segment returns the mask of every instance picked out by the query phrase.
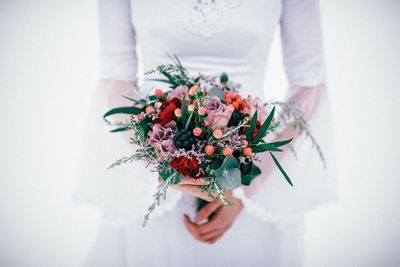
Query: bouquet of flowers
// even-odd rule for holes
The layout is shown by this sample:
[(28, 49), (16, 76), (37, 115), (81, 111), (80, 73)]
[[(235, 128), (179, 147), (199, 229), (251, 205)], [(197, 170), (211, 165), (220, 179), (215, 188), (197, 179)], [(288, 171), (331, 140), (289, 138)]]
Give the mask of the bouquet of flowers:
[[(144, 226), (150, 214), (166, 195), (168, 187), (188, 178), (196, 179), (201, 178), (209, 183), (199, 187), (207, 193), (213, 199), (217, 197), (227, 206), (234, 204), (226, 200), (224, 190), (232, 190), (242, 185), (248, 185), (262, 172), (256, 164), (258, 159), (258, 153), (267, 151), (287, 182), (293, 187), (291, 180), (273, 154), (282, 151), (284, 145), (289, 144), (293, 139), (270, 142), (265, 141), (264, 137), (277, 128), (280, 122), (274, 119), (275, 109), (270, 103), (263, 103), (259, 98), (250, 96), (244, 97), (239, 94), (239, 86), (230, 81), (227, 74), (223, 73), (218, 77), (200, 75), (192, 78), (176, 56), (172, 64), (162, 65), (145, 74), (159, 74), (162, 78), (153, 80), (169, 84), (170, 90), (156, 89), (154, 94), (148, 95), (142, 99), (135, 99), (124, 96), (133, 102), (131, 106), (115, 108), (104, 114), (105, 121), (115, 128), (110, 132), (133, 131), (131, 141), (139, 147), (132, 156), (121, 158), (111, 165), (111, 168), (121, 164), (135, 160), (142, 160), (151, 165), (163, 180), (154, 196), (155, 200), (149, 208), (149, 212), (145, 217)], [(124, 122), (111, 122), (106, 118), (115, 114), (128, 114), (130, 119)]]

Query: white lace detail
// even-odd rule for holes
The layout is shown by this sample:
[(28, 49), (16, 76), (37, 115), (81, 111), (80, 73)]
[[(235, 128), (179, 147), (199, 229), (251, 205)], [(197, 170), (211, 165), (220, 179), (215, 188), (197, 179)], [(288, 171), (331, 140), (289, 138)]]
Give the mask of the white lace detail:
[(212, 37), (216, 33), (220, 32), (224, 30), (226, 26), (226, 21), (227, 11), (232, 8), (239, 6), (242, 2), (242, 0), (177, 0), (176, 3), (180, 5), (180, 11), (183, 25), (186, 29), (194, 34), (202, 36), (203, 38), (207, 38)]
[(278, 229), (282, 230), (287, 227), (296, 225), (296, 227), (302, 227), (304, 222), (303, 218), (304, 218), (302, 213), (293, 214), (288, 218), (283, 218), (279, 213), (266, 210), (266, 209), (246, 196), (242, 188), (240, 187), (232, 191), (234, 197), (240, 199), (244, 206), (245, 211), (263, 222), (268, 222), (274, 225)]
[(287, 71), (287, 75), (291, 86), (299, 86), (312, 87), (322, 85), (320, 84), (325, 84), (326, 80), (326, 78), (324, 66), (319, 66), (310, 70), (302, 71), (290, 72), (292, 71)]

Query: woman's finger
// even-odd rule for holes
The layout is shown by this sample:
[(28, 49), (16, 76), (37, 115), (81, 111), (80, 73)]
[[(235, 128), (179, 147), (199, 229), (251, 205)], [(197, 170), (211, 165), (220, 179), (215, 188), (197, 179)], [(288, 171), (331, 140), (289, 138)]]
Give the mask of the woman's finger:
[(193, 178), (183, 178), (179, 183), (179, 185), (200, 185), (198, 186), (205, 185), (209, 185), (209, 182), (206, 181), (201, 178), (197, 179)]
[(193, 185), (178, 185), (180, 184), (172, 186), (172, 187), (181, 191), (185, 192), (202, 199), (210, 202), (211, 201), (215, 200), (209, 197), (211, 196), (208, 196), (207, 192), (204, 192), (200, 191), (199, 186)]
[(198, 211), (195, 217), (195, 221), (198, 222), (200, 222), (208, 218), (211, 214), (219, 209), (222, 204), (220, 200), (218, 199), (217, 199), (213, 201), (204, 206), (200, 211)]
[(209, 232), (204, 234), (200, 234), (200, 238), (205, 242), (216, 237), (217, 236), (218, 236), (224, 232), (219, 229), (214, 229), (216, 230), (213, 230)]
[(188, 216), (189, 215), (184, 214), (184, 222), (185, 226), (192, 236), (197, 240), (202, 241), (199, 234), (197, 230), (197, 228), (195, 224), (191, 222)]
[(221, 234), (220, 234), (206, 241), (206, 243), (210, 244), (214, 244), (215, 243), (222, 237), (224, 233), (223, 233)]
[(203, 224), (198, 225), (197, 230), (197, 232), (201, 235), (203, 235), (211, 232), (215, 230), (222, 229), (223, 227), (223, 223), (222, 225), (221, 220), (218, 215), (217, 215), (208, 222)]

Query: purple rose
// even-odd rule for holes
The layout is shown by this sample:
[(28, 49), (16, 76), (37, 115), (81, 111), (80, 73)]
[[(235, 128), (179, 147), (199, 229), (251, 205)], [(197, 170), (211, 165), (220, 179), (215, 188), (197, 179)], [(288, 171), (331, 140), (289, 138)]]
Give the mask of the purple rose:
[(152, 129), (152, 132), (148, 140), (148, 143), (159, 152), (163, 155), (173, 152), (177, 149), (176, 148), (173, 141), (173, 137), (175, 134), (175, 130), (174, 128), (176, 124), (173, 120), (163, 127), (159, 124), (155, 124)]
[(188, 87), (184, 85), (181, 85), (179, 86), (173, 90), (170, 90), (168, 93), (168, 99), (178, 98), (180, 100), (187, 96), (188, 92)]
[(203, 104), (206, 109), (208, 115), (205, 119), (205, 126), (210, 128), (213, 130), (217, 129), (221, 129), (226, 128), (231, 117), (233, 110), (234, 110), (232, 106), (227, 106), (223, 104), (217, 96), (214, 96), (210, 98), (205, 100)]

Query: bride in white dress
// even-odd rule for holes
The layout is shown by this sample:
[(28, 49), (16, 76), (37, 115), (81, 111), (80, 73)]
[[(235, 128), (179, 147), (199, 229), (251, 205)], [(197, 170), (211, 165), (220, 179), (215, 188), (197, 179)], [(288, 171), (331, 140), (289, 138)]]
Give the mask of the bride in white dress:
[[(93, 94), (79, 169), (79, 177), (74, 197), (77, 202), (91, 204), (101, 209), (102, 219), (98, 235), (85, 261), (86, 266), (301, 266), (303, 251), (303, 221), (307, 211), (336, 197), (336, 185), (333, 134), (331, 112), (325, 81), (318, 0), (173, 0), (169, 1), (153, 0), (98, 0), (101, 49), (101, 77)], [(291, 175), (295, 187), (290, 187), (268, 158), (261, 163), (263, 173), (250, 186), (237, 189), (230, 196), (237, 204), (217, 213), (219, 228), (205, 238), (196, 231), (200, 226), (195, 220), (194, 196), (176, 188), (169, 190), (167, 199), (156, 210), (146, 227), (142, 227), (143, 216), (147, 210), (158, 182), (158, 177), (139, 161), (109, 170), (108, 166), (118, 158), (132, 154), (135, 149), (124, 133), (109, 133), (109, 129), (102, 120), (102, 116), (108, 109), (127, 104), (122, 95), (142, 94), (130, 81), (143, 82), (143, 70), (149, 70), (161, 64), (170, 63), (167, 54), (176, 54), (191, 73), (218, 74), (223, 71), (227, 72), (231, 79), (242, 84), (241, 96), (249, 94), (264, 98), (263, 81), (269, 49), (274, 33), (279, 25), (281, 30), (284, 64), (290, 86), (286, 100), (302, 111), (323, 150), (327, 167), (323, 168), (317, 153), (311, 147), (311, 142), (290, 128), (282, 130), (282, 134), (296, 137), (294, 144), (297, 158), (291, 153), (281, 154), (279, 159), (287, 172)], [(145, 81), (144, 87), (155, 85)], [(188, 214), (189, 218), (184, 219), (183, 214)]]

